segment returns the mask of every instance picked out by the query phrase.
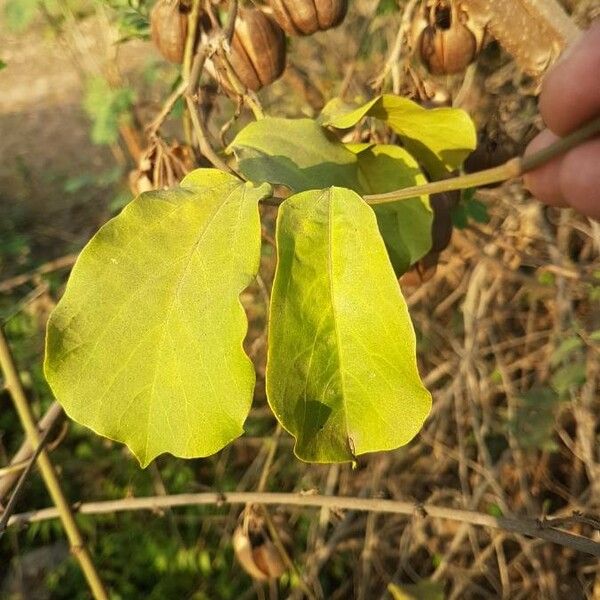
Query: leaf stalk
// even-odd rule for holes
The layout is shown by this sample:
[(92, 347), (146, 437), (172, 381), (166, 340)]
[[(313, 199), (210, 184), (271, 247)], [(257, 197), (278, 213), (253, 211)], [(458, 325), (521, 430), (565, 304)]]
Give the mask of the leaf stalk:
[(387, 193), (362, 196), (369, 205), (381, 204), (403, 200), (422, 195), (440, 193), (476, 187), (493, 183), (497, 183), (518, 177), (545, 164), (554, 158), (563, 154), (574, 147), (600, 133), (600, 117), (597, 117), (570, 134), (558, 140), (546, 148), (525, 157), (517, 157), (510, 160), (498, 167), (429, 183), (423, 185), (409, 187)]

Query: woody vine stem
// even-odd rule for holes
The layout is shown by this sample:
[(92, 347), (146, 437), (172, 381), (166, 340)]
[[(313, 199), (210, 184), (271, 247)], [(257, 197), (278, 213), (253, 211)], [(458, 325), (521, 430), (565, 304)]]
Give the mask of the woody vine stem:
[(485, 170), (470, 174), (433, 182), (424, 185), (408, 187), (387, 193), (367, 195), (363, 198), (368, 204), (375, 205), (407, 199), (426, 194), (432, 194), (477, 187), (489, 184), (502, 182), (514, 178), (519, 177), (561, 155), (576, 146), (600, 133), (600, 116), (586, 124), (567, 136), (558, 140), (546, 148), (528, 156), (511, 159), (499, 167)]

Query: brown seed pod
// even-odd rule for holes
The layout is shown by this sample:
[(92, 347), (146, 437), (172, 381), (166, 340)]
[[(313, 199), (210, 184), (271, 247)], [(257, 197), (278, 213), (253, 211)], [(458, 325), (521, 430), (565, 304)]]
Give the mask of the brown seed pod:
[(274, 16), (285, 32), (291, 35), (309, 35), (321, 30), (326, 30), (340, 24), (345, 17), (348, 6), (347, 0), (269, 0)]
[[(231, 46), (230, 63), (241, 82), (250, 90), (255, 91), (273, 82), (282, 74), (285, 67), (286, 50), (285, 45), (285, 34), (272, 17), (257, 9), (240, 9), (236, 21), (235, 30)], [(223, 87), (231, 93), (231, 87), (228, 82), (226, 73), (220, 68)]]
[(185, 145), (180, 145), (176, 142), (168, 144), (158, 138), (145, 149), (140, 158), (136, 169), (129, 173), (129, 184), (132, 194), (136, 196), (144, 192), (156, 189), (162, 189), (174, 186), (196, 165), (192, 149)]
[(467, 15), (459, 9), (457, 3), (450, 0), (436, 0), (425, 5), (425, 16), (428, 24), (423, 30), (417, 43), (417, 49), (423, 62), (429, 71), (435, 75), (454, 74), (463, 71), (477, 56), (479, 49), (478, 39), (474, 33), (467, 25)]
[(189, 8), (178, 0), (158, 0), (154, 6), (150, 14), (151, 36), (154, 43), (162, 55), (171, 62), (182, 64), (187, 34), (187, 25)]
[[(244, 569), (250, 576), (259, 581), (265, 581), (269, 579), (279, 578), (286, 570), (286, 566), (281, 554), (269, 536), (267, 528), (262, 518), (253, 509), (246, 509), (242, 515), (240, 524), (234, 532), (232, 541), (236, 557)], [(286, 538), (284, 529), (281, 533)]]
[(461, 195), (460, 191), (450, 191), (431, 195), (430, 200), (431, 207), (433, 211), (433, 218), (431, 230), (432, 236), (432, 246), (431, 251), (441, 253), (450, 243), (453, 228), (452, 221), (452, 210), (457, 207), (460, 202)]

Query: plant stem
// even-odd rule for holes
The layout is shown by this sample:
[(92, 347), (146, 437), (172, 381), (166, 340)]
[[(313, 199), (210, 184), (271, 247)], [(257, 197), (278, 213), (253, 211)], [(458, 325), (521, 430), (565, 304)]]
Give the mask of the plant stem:
[[(26, 439), (14, 455), (9, 465), (0, 469), (0, 504), (3, 499), (10, 491), (12, 487), (19, 478), (19, 474), (26, 466), (31, 456), (33, 449)], [(55, 401), (49, 408), (45, 414), (38, 422), (37, 427), (41, 435), (53, 426), (64, 414), (60, 405)]]
[(208, 136), (202, 122), (198, 116), (196, 108), (193, 101), (189, 95), (185, 96), (188, 109), (188, 113), (191, 119), (198, 144), (199, 149), (206, 159), (215, 167), (226, 172), (229, 172), (237, 176), (237, 173), (218, 156), (208, 141)]
[(38, 457), (45, 446), (52, 428), (50, 427), (43, 432), (38, 446), (29, 459), (25, 468), (21, 474), (18, 481), (0, 518), (0, 539), (1, 539), (6, 529), (9, 518), (14, 511), (19, 498), (24, 488), (26, 482)]
[[(85, 503), (78, 506), (78, 513), (83, 514), (113, 514), (117, 512), (145, 510), (156, 511), (162, 508), (207, 505), (221, 506), (225, 504), (238, 505), (252, 504), (275, 505), (337, 509), (439, 518), (502, 530), (519, 535), (524, 535), (545, 540), (595, 556), (600, 558), (600, 543), (586, 537), (552, 527), (552, 520), (542, 521), (531, 518), (519, 518), (497, 517), (475, 511), (424, 504), (424, 505), (387, 499), (313, 495), (294, 493), (231, 492), (233, 493), (203, 493), (137, 498)], [(54, 507), (15, 515), (9, 521), (9, 526), (57, 518), (59, 512)]]
[(531, 155), (522, 158), (522, 174), (535, 169), (556, 157), (564, 153), (583, 142), (600, 133), (600, 116), (599, 116), (579, 128), (572, 133), (563, 138), (559, 139), (549, 146)]
[(522, 172), (522, 158), (513, 158), (499, 167), (446, 179), (432, 182), (417, 186), (408, 187), (387, 193), (368, 195), (363, 196), (364, 200), (371, 205), (383, 204), (416, 197), (416, 196), (433, 194), (476, 187), (503, 181), (520, 176)]
[[(42, 477), (62, 522), (70, 544), (71, 551), (80, 565), (93, 595), (96, 600), (108, 600), (108, 596), (96, 570), (88, 550), (74, 518), (71, 508), (63, 492), (56, 472), (46, 450), (42, 449), (37, 460)], [(2, 329), (0, 327), (0, 366), (4, 374), (6, 388), (12, 398), (20, 420), (32, 448), (36, 448), (40, 445), (41, 437), (39, 433), (13, 358), (9, 345)]]
[(498, 167), (470, 174), (433, 182), (418, 186), (409, 187), (382, 194), (364, 195), (364, 200), (371, 205), (382, 204), (412, 198), (417, 196), (470, 188), (504, 181), (518, 177), (544, 164), (583, 142), (600, 133), (600, 117), (597, 117), (572, 133), (558, 140), (546, 148), (523, 158), (518, 157), (510, 160)]
[[(197, 37), (201, 0), (193, 0), (192, 8), (188, 16), (188, 30), (184, 52), (184, 57), (182, 67), (182, 78), (184, 82), (189, 82), (193, 59), (195, 54), (195, 44)], [(184, 111), (183, 120), (184, 136), (188, 145), (193, 145), (192, 134), (192, 118), (189, 112), (189, 105), (188, 111)]]

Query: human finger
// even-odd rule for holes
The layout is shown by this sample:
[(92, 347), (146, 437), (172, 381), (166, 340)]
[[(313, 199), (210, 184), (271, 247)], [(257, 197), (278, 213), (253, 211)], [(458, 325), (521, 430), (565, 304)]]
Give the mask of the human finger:
[(558, 135), (565, 135), (600, 113), (600, 20), (597, 20), (566, 52), (547, 75), (543, 83), (539, 104), (541, 114), (548, 128)]
[(600, 138), (595, 138), (569, 151), (561, 162), (560, 167), (559, 181), (562, 198), (577, 211), (596, 220), (600, 220)]

